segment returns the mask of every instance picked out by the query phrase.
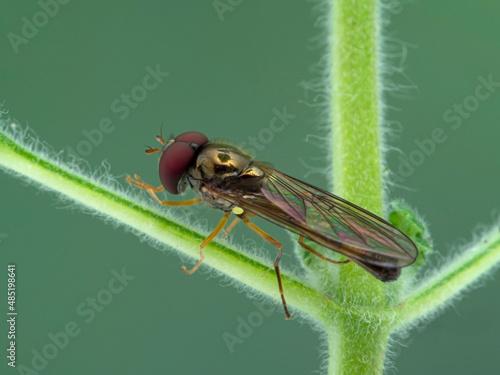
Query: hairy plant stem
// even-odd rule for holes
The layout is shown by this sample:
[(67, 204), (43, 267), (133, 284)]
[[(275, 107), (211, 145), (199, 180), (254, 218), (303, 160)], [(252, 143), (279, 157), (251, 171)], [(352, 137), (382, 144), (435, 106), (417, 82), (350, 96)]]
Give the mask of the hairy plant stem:
[[(334, 193), (379, 215), (383, 215), (383, 189), (381, 173), (381, 137), (380, 126), (381, 112), (380, 107), (379, 56), (378, 1), (374, 0), (359, 1), (345, 0), (333, 0), (331, 32), (331, 48), (332, 136), (333, 168), (332, 172)], [(389, 331), (387, 326), (370, 314), (359, 316), (343, 313), (349, 311), (343, 310), (340, 315), (331, 321), (332, 327), (327, 327), (328, 332), (333, 332), (330, 341), (330, 361), (329, 374), (382, 374)], [(339, 268), (334, 285), (334, 294), (339, 300), (373, 309), (383, 308), (387, 304), (384, 284), (366, 273), (360, 267), (350, 264)]]

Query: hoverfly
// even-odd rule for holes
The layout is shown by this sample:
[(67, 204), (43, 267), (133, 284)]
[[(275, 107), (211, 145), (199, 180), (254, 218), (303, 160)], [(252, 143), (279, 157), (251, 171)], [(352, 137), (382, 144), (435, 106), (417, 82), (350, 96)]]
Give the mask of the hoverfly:
[[(365, 269), (379, 280), (386, 282), (396, 280), (401, 272), (401, 268), (410, 265), (416, 260), (418, 253), (416, 246), (406, 235), (386, 221), (358, 206), (328, 192), (287, 175), (272, 168), (269, 164), (255, 161), (242, 150), (223, 142), (210, 142), (206, 136), (199, 132), (192, 131), (183, 133), (167, 142), (160, 135), (155, 138), (164, 146), (160, 148), (147, 148), (146, 153), (161, 153), (159, 165), (159, 175), (162, 185), (157, 188), (142, 181), (137, 174), (134, 179), (127, 175), (127, 181), (133, 185), (145, 190), (159, 203), (166, 206), (185, 206), (204, 202), (209, 206), (223, 211), (224, 215), (214, 230), (200, 245), (200, 258), (191, 270), (182, 265), (182, 270), (188, 274), (194, 273), (204, 260), (203, 248), (224, 228), (232, 212), (237, 218), (226, 228), (226, 235), (239, 220), (279, 250), (273, 264), (276, 274), (283, 307), (287, 320), (291, 317), (285, 300), (279, 265), (282, 255), (282, 244), (249, 221), (249, 217), (258, 216), (299, 235), (298, 243), (301, 247), (328, 262), (340, 264), (352, 261)], [(156, 194), (164, 190), (172, 194), (183, 194), (188, 186), (198, 194), (199, 198), (176, 202), (160, 200)], [(325, 257), (304, 242), (304, 238), (344, 255), (348, 260), (336, 261)]]

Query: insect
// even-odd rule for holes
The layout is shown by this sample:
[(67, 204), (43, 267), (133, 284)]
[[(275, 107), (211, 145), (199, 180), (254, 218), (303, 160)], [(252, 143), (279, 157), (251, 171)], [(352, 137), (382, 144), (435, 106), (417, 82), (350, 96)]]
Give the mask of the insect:
[[(231, 213), (237, 217), (226, 229), (227, 235), (239, 220), (279, 250), (273, 264), (277, 278), (280, 295), (286, 319), (291, 317), (285, 300), (279, 264), (283, 253), (281, 244), (250, 221), (248, 217), (259, 216), (299, 235), (298, 242), (301, 247), (325, 261), (336, 264), (343, 264), (351, 261), (362, 267), (378, 279), (385, 282), (397, 280), (401, 272), (401, 268), (410, 265), (416, 260), (418, 253), (416, 246), (406, 235), (386, 221), (358, 206), (328, 192), (275, 170), (269, 164), (255, 161), (242, 150), (223, 142), (210, 142), (204, 134), (194, 131), (183, 133), (167, 142), (160, 136), (155, 137), (164, 147), (146, 149), (146, 154), (161, 153), (159, 164), (159, 175), (162, 185), (157, 188), (142, 181), (138, 175), (126, 178), (129, 183), (148, 192), (156, 201), (165, 206), (186, 206), (204, 202), (209, 206), (223, 211), (224, 215), (213, 231), (200, 245), (200, 258), (191, 270), (182, 265), (182, 270), (187, 274), (193, 274), (204, 260), (203, 248), (224, 228)], [(198, 194), (198, 198), (176, 202), (160, 200), (156, 194), (164, 190), (172, 194), (183, 194), (188, 186)], [(335, 261), (323, 255), (304, 242), (304, 238), (346, 256), (347, 260)]]

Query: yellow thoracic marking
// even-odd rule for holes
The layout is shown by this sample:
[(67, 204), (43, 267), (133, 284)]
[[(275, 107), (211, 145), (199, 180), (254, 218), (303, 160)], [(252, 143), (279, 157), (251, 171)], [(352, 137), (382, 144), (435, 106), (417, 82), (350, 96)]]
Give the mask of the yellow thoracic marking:
[(240, 207), (236, 207), (232, 208), (232, 210), (233, 214), (238, 215), (239, 215), (243, 214), (244, 210)]

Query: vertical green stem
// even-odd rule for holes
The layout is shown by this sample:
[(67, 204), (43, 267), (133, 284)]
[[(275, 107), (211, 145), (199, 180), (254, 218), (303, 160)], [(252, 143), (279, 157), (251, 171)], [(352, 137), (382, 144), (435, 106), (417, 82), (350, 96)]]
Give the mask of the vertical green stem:
[[(379, 44), (378, 0), (335, 0), (332, 7), (331, 44), (332, 63), (331, 70), (332, 114), (333, 187), (336, 194), (379, 215), (383, 214), (383, 199), (380, 122), (381, 115), (379, 71)], [(369, 313), (355, 316), (344, 311), (339, 314), (328, 328), (330, 343), (330, 374), (371, 374), (382, 373), (388, 336), (389, 332), (379, 320)], [(383, 308), (386, 304), (385, 285), (356, 265), (351, 264), (339, 267), (335, 283), (336, 287), (334, 293), (341, 303), (374, 309)]]
[(377, 214), (382, 214), (381, 142), (379, 125), (380, 121), (380, 99), (378, 34), (377, 9), (377, 0), (356, 1), (352, 0), (334, 0), (332, 34), (332, 72), (331, 76), (333, 121), (333, 179), (335, 193)]
[[(377, 321), (370, 321), (371, 313), (365, 316), (361, 315), (348, 315), (348, 322), (331, 325), (326, 327), (329, 344), (329, 359), (328, 374), (362, 375), (383, 374), (385, 355), (387, 340), (391, 328), (390, 321), (382, 319)], [(338, 328), (347, 325), (353, 329), (357, 326), (351, 323), (357, 320), (365, 323), (358, 325), (360, 332), (355, 334), (350, 332)], [(363, 318), (367, 317), (368, 321)]]

